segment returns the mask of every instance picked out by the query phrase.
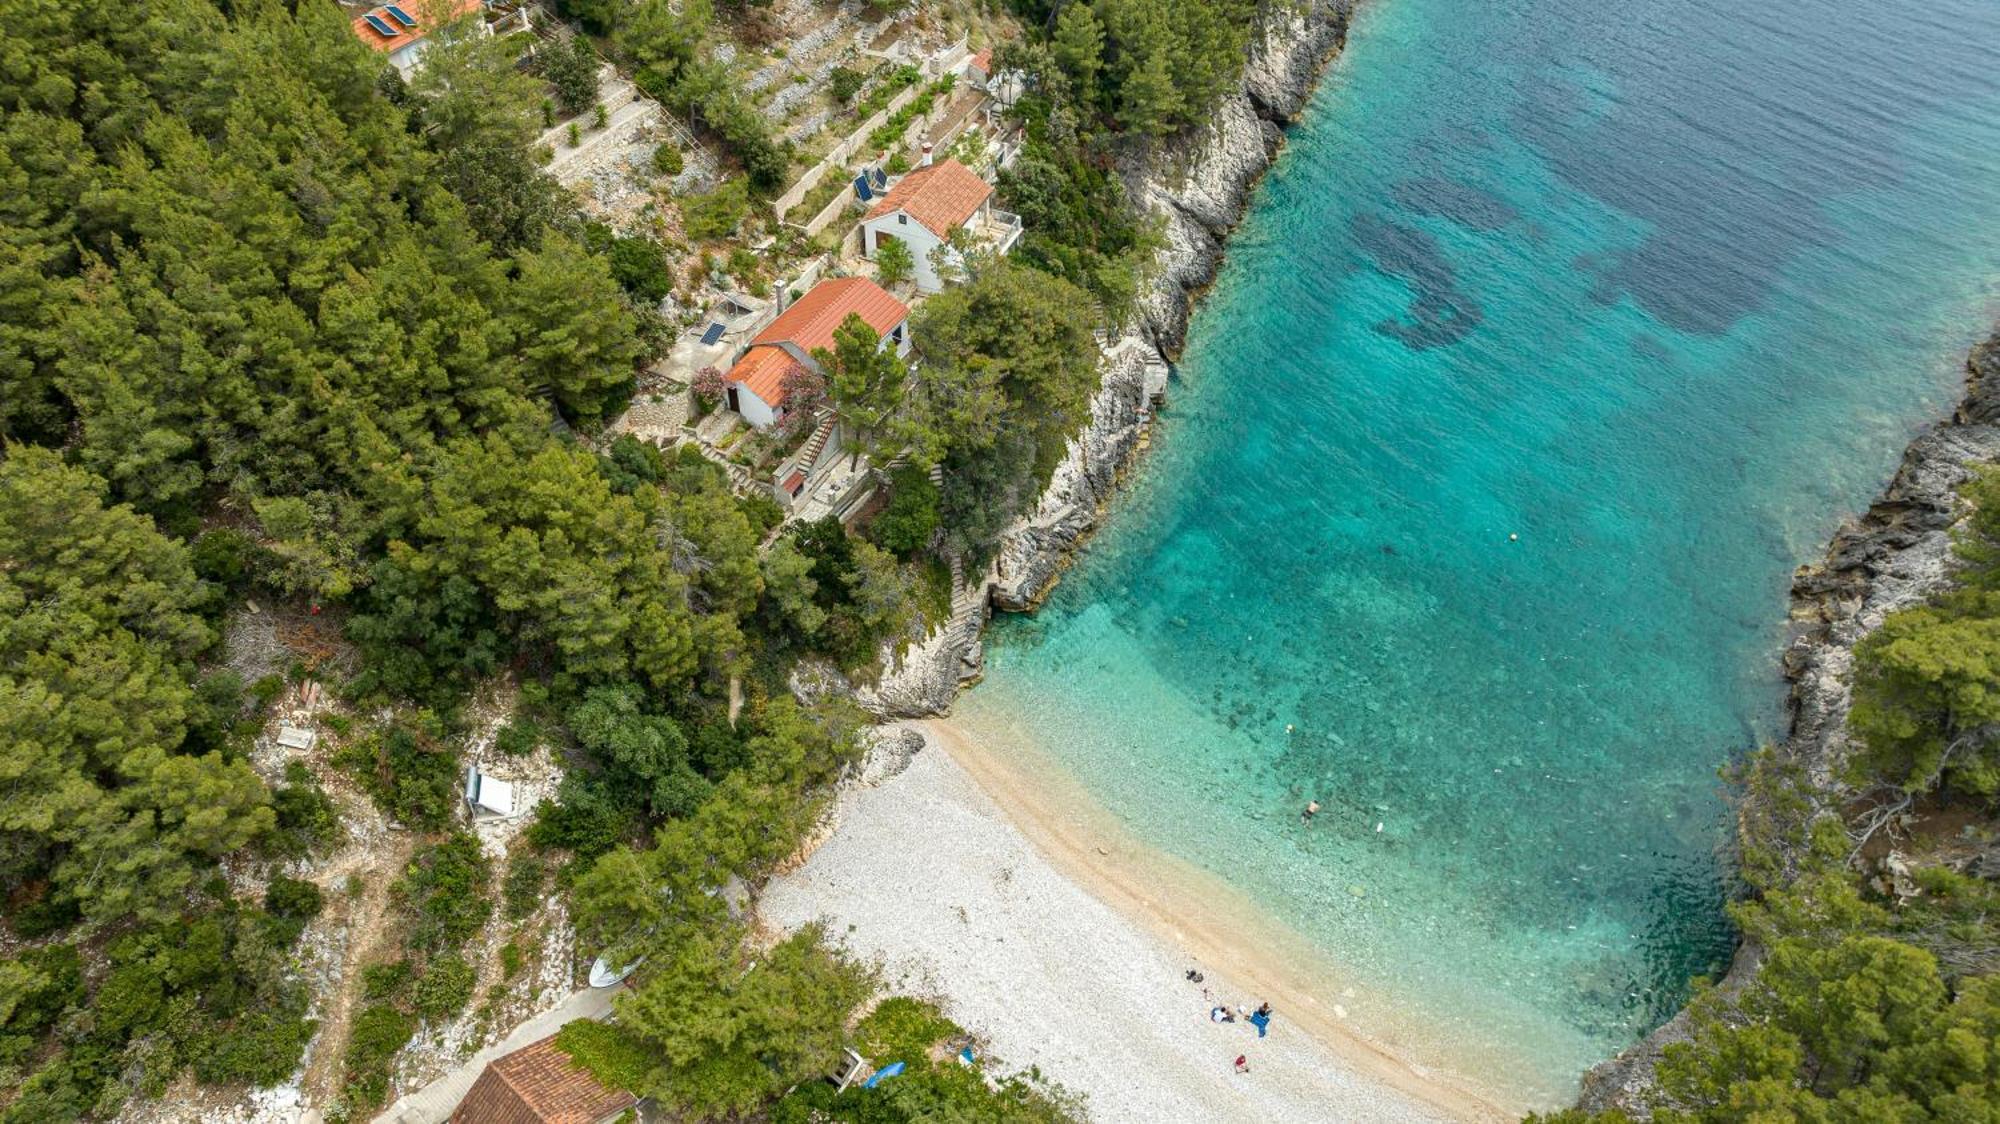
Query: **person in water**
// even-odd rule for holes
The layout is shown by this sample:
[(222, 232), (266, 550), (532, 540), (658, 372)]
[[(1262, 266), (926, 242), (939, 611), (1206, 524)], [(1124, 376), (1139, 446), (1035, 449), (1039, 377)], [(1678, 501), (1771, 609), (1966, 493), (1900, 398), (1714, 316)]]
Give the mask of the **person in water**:
[(1309, 800), (1301, 815), (1301, 819), (1302, 823), (1310, 823), (1319, 811), (1321, 807), (1316, 800)]

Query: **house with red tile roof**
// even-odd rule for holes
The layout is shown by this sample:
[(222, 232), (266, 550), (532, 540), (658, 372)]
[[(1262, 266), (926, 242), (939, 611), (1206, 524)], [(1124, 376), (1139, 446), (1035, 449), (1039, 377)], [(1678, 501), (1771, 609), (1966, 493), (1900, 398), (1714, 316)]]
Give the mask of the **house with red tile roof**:
[(581, 1067), (556, 1045), (554, 1034), (490, 1062), (449, 1118), (452, 1124), (607, 1124), (638, 1104), (639, 1099), (629, 1091), (612, 1088)]
[(984, 88), (991, 74), (992, 66), (993, 49), (988, 46), (970, 57), (966, 65), (966, 76), (974, 85)]
[(919, 291), (933, 294), (944, 287), (944, 276), (957, 264), (958, 252), (949, 243), (960, 230), (980, 241), (991, 243), (1002, 253), (1010, 249), (1021, 228), (1017, 217), (992, 209), (993, 187), (963, 164), (950, 158), (935, 163), (928, 162), (900, 179), (867, 212), (861, 227), (861, 248), (864, 256), (873, 259), (886, 242), (899, 240), (907, 244), (915, 261), (914, 280)]
[[(433, 32), (458, 19), (472, 17), (478, 20), (479, 34), (492, 34), (493, 29), (486, 19), (490, 5), (486, 0), (394, 0), (371, 9), (350, 21), (355, 36), (367, 46), (384, 54), (406, 80), (418, 67)], [(501, 14), (510, 23), (509, 30), (528, 28), (525, 11), (511, 5)]]
[(893, 347), (900, 356), (909, 351), (908, 306), (867, 278), (851, 277), (822, 281), (788, 308), (752, 339), (750, 345), (738, 358), (726, 376), (726, 404), (758, 429), (771, 427), (786, 415), (786, 381), (798, 372), (823, 373), (812, 352), (834, 347), (834, 332), (851, 316), (858, 316), (881, 337), (883, 347)]

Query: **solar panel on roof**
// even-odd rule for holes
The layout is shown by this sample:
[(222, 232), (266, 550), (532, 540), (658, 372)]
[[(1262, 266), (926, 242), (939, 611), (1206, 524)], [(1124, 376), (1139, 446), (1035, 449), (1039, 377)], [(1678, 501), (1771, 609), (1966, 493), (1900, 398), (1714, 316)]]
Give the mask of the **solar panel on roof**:
[(865, 202), (871, 199), (873, 195), (870, 189), (867, 175), (857, 176), (854, 181), (854, 185), (857, 196), (861, 201)]
[(370, 13), (363, 17), (364, 21), (376, 32), (387, 38), (395, 38), (399, 33), (377, 15)]
[(886, 187), (887, 177), (885, 171), (879, 168), (875, 168), (869, 172), (874, 184), (878, 188)]
[(398, 23), (407, 28), (413, 28), (417, 26), (415, 20), (401, 8), (394, 4), (385, 5), (384, 10)]
[(726, 330), (725, 325), (719, 322), (713, 322), (706, 330), (700, 341), (703, 346), (712, 345), (720, 340)]

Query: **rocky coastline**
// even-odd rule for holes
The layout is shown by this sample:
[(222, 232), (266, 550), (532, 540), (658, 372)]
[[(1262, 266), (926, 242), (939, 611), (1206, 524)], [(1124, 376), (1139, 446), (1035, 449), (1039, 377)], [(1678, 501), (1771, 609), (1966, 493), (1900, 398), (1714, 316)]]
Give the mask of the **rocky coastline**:
[(1287, 127), (1305, 110), (1322, 73), (1344, 44), (1354, 0), (1307, 0), (1271, 8), (1255, 40), (1239, 87), (1217, 106), (1210, 126), (1186, 159), (1184, 144), (1128, 154), (1121, 173), (1135, 202), (1162, 219), (1165, 241), (1131, 327), (1107, 344), (1104, 371), (1087, 426), (1075, 436), (1033, 511), (1003, 536), (989, 571), (957, 594), (954, 619), (906, 648), (876, 685), (854, 691), (863, 706), (883, 719), (945, 714), (963, 685), (977, 678), (981, 662), (980, 632), (989, 611), (1030, 612), (1054, 584), (1076, 550), (1099, 525), (1105, 506), (1145, 441), (1156, 405), (1165, 394), (1172, 358), (1182, 350), (1193, 306), (1221, 268), (1228, 236), (1247, 211), (1256, 184), (1275, 162)]
[[(1793, 637), (1784, 654), (1789, 732), (1776, 751), (1802, 768), (1820, 809), (1836, 810), (1854, 795), (1839, 777), (1851, 745), (1847, 727), (1854, 647), (1890, 613), (1920, 603), (1945, 590), (1953, 580), (1952, 532), (1969, 512), (1958, 490), (1980, 466), (2000, 461), (2000, 327), (1967, 359), (1965, 395), (1951, 417), (1930, 427), (1908, 446), (1896, 475), (1866, 512), (1837, 530), (1822, 561), (1800, 567), (1791, 585), (1790, 616)], [(1592, 1111), (1619, 1108), (1641, 1120), (1650, 1117), (1645, 1102), (1653, 1087), (1653, 1071), (1666, 1045), (1687, 1039), (1692, 1028), (1684, 1011), (1637, 1044), (1585, 1074), (1579, 1107)], [(1746, 939), (1718, 986), (1726, 995), (1747, 986), (1761, 966), (1764, 950)], [(1739, 820), (1760, 813), (1746, 798)]]

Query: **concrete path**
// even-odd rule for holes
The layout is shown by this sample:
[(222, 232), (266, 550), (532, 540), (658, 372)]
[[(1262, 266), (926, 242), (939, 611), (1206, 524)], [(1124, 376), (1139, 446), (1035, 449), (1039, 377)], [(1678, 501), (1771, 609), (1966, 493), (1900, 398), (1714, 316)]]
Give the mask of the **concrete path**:
[(453, 1070), (424, 1087), (406, 1094), (375, 1118), (376, 1124), (439, 1124), (447, 1120), (489, 1062), (550, 1035), (566, 1023), (581, 1018), (603, 1019), (610, 1013), (613, 998), (624, 989), (616, 986), (602, 989), (588, 988), (573, 993), (559, 1004), (521, 1024), (500, 1041), (476, 1053)]

